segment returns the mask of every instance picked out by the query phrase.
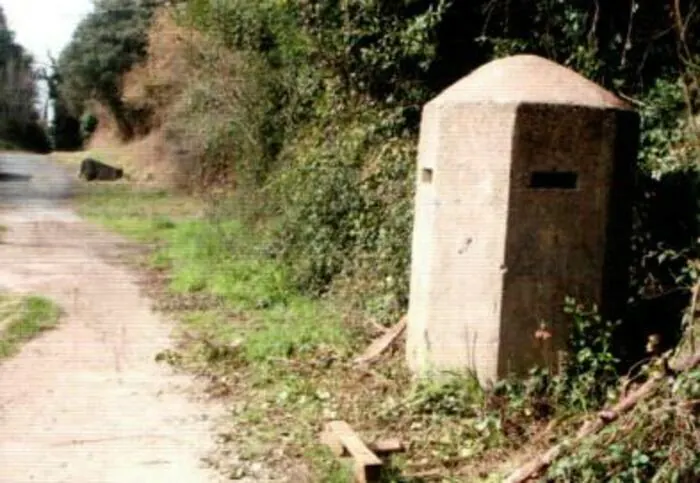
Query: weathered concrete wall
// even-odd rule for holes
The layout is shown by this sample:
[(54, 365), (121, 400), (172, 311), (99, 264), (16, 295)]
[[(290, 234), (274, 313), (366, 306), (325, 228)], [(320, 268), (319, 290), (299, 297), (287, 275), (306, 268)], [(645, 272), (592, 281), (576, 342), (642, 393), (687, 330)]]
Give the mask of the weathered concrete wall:
[[(512, 372), (522, 373), (538, 362), (553, 364), (569, 335), (570, 321), (562, 312), (564, 298), (571, 295), (584, 303), (594, 302), (614, 312), (626, 295), (628, 239), (631, 206), (628, 186), (636, 153), (638, 119), (619, 99), (574, 72), (535, 56), (518, 56), (489, 63), (447, 90), (424, 107), (420, 138), (406, 354), (410, 368), (421, 375), (434, 370), (474, 370), (483, 384)], [(551, 325), (551, 353), (543, 353), (534, 336), (542, 320)]]
[[(426, 133), (419, 148), (419, 165), (412, 261), (411, 296), (409, 304), (408, 357), (410, 367), (417, 371), (434, 367), (472, 368), (480, 374), (492, 374), (497, 370), (500, 320), (501, 316), (502, 268), (504, 262), (512, 134), (516, 113), (513, 106), (435, 103), (427, 105), (424, 111), (423, 125)], [(432, 169), (432, 182), (425, 181), (424, 169)]]
[[(618, 163), (629, 163), (630, 159), (616, 159), (617, 136), (623, 131), (618, 128), (617, 110), (558, 105), (523, 104), (518, 107), (513, 146), (506, 252), (499, 358), (499, 376), (511, 372), (522, 373), (535, 364), (547, 364), (556, 369), (557, 353), (542, 352), (544, 348), (533, 336), (541, 321), (546, 321), (552, 334), (551, 347), (564, 349), (570, 332), (571, 317), (563, 313), (564, 298), (569, 295), (580, 301), (601, 303), (604, 299), (603, 278), (606, 271), (606, 251), (611, 191), (616, 189), (613, 183), (614, 166)], [(548, 175), (554, 183), (538, 187), (537, 182)], [(575, 178), (575, 185), (568, 180)]]

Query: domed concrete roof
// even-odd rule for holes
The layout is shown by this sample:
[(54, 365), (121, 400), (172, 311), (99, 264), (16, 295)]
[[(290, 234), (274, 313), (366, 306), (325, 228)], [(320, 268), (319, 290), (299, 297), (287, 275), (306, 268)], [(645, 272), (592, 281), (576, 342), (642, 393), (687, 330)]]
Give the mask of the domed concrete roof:
[(600, 108), (632, 109), (629, 105), (610, 92), (574, 71), (542, 57), (522, 54), (495, 60), (483, 65), (449, 87), (432, 101), (439, 104), (456, 102), (513, 104), (526, 103), (578, 105)]

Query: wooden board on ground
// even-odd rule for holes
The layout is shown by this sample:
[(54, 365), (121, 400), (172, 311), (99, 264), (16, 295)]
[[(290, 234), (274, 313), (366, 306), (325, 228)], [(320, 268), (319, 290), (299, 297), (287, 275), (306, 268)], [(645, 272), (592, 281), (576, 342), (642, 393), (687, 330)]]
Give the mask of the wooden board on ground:
[[(383, 439), (373, 442), (366, 443), (366, 445), (373, 453), (379, 457), (390, 455), (394, 453), (405, 452), (405, 447), (398, 438), (389, 438), (387, 439)], [(349, 452), (342, 444), (335, 435), (326, 430), (321, 433), (321, 442), (330, 448), (333, 454), (338, 457), (346, 457), (351, 456)]]
[(396, 324), (384, 334), (375, 340), (367, 349), (363, 354), (355, 359), (355, 364), (365, 364), (370, 363), (377, 359), (388, 347), (392, 345), (397, 338), (403, 333), (407, 326), (407, 316), (403, 316), (400, 321)]
[(405, 447), (398, 438), (390, 438), (376, 441), (367, 445), (373, 452), (379, 456), (388, 455), (405, 451)]
[(323, 442), (328, 445), (336, 456), (341, 456), (347, 453), (353, 458), (355, 479), (356, 483), (370, 483), (378, 481), (381, 472), (382, 462), (362, 440), (356, 432), (344, 421), (332, 421), (326, 425), (325, 429), (321, 437)]

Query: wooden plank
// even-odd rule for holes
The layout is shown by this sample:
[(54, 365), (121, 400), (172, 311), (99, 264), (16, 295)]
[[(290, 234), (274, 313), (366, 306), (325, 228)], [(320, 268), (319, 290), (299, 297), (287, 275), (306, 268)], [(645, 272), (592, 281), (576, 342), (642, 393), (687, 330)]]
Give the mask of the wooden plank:
[[(365, 444), (375, 454), (380, 457), (405, 451), (405, 447), (398, 438), (388, 438)], [(351, 456), (349, 452), (343, 445), (339, 438), (331, 430), (327, 429), (321, 433), (320, 439), (323, 444), (327, 446), (336, 457), (346, 457)]]
[(321, 434), (320, 439), (323, 444), (329, 447), (332, 453), (337, 457), (341, 457), (348, 456), (347, 452), (343, 446), (342, 443), (335, 433), (329, 428), (326, 428)]
[(405, 451), (405, 447), (398, 438), (390, 438), (376, 441), (367, 445), (373, 452), (379, 456), (392, 454), (393, 453), (397, 453)]
[[(326, 433), (331, 433), (340, 442), (342, 446), (352, 457), (354, 461), (355, 475), (355, 479), (357, 483), (369, 483), (378, 481), (381, 472), (382, 462), (365, 444), (354, 430), (344, 421), (332, 421), (326, 425)], [(333, 442), (333, 438), (326, 434), (326, 439), (332, 443), (331, 449), (338, 447)]]
[(383, 335), (373, 341), (373, 342), (362, 355), (356, 358), (354, 362), (357, 364), (365, 364), (370, 363), (377, 359), (387, 348), (391, 346), (398, 337), (403, 333), (407, 326), (407, 316), (403, 316), (398, 323), (397, 323)]

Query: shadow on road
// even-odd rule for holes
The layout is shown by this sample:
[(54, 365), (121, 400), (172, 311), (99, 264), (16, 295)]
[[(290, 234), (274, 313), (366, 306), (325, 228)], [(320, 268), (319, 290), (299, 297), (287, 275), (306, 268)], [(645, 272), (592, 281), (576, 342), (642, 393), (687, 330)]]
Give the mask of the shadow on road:
[(33, 176), (28, 175), (12, 173), (0, 172), (0, 182), (25, 182), (31, 180)]

